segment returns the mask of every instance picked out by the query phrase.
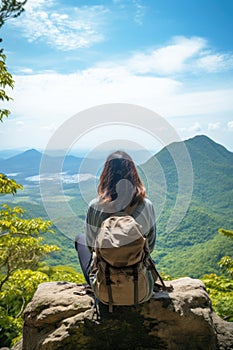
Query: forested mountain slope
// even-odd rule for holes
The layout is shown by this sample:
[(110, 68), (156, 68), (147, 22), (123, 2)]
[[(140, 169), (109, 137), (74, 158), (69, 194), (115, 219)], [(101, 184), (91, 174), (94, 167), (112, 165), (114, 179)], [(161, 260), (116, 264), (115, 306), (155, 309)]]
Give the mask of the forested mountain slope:
[[(186, 275), (199, 276), (204, 273), (216, 271), (217, 262), (221, 257), (232, 253), (233, 246), (231, 241), (224, 237), (219, 236), (217, 232), (220, 227), (225, 227), (229, 229), (233, 228), (233, 154), (222, 146), (216, 143), (207, 137), (201, 135), (185, 141), (185, 145), (189, 153), (191, 159), (193, 171), (193, 189), (192, 196), (188, 210), (182, 221), (174, 231), (166, 233), (166, 223), (174, 207), (177, 196), (179, 186), (177, 168), (171, 153), (174, 154), (179, 145), (175, 143), (170, 145), (162, 150), (154, 156), (159, 163), (165, 175), (167, 188), (166, 199), (163, 211), (158, 219), (157, 232), (158, 230), (157, 249), (157, 254), (155, 250), (155, 256), (160, 268), (173, 275)], [(156, 161), (152, 158), (142, 166), (144, 172), (150, 177), (150, 182), (154, 181), (156, 187), (155, 171), (152, 170)], [(156, 200), (155, 193), (152, 192), (153, 200), (156, 206)]]
[[(222, 146), (205, 136), (200, 135), (181, 143), (174, 143), (164, 148), (144, 164), (139, 166), (139, 171), (147, 187), (149, 196), (155, 205), (157, 220), (157, 237), (156, 246), (153, 255), (157, 262), (159, 270), (167, 273), (174, 277), (186, 275), (193, 277), (199, 277), (206, 273), (218, 272), (217, 263), (223, 255), (231, 255), (233, 250), (233, 244), (229, 239), (218, 234), (218, 228), (233, 229), (233, 154)], [(87, 181), (82, 182), (82, 194), (77, 183), (64, 184), (63, 191), (63, 197), (56, 193), (51, 195), (51, 200), (54, 206), (60, 207), (62, 200), (68, 201), (73, 210), (77, 214), (78, 224), (72, 225), (72, 219), (65, 214), (59, 218), (69, 233), (69, 239), (55, 227), (55, 234), (46, 236), (47, 243), (54, 243), (62, 248), (62, 252), (55, 252), (49, 260), (49, 264), (77, 266), (77, 259), (73, 243), (73, 239), (77, 233), (83, 232), (85, 215), (87, 204), (82, 195), (90, 192), (90, 197), (94, 195), (93, 182)], [(41, 154), (35, 150), (29, 150), (12, 158), (0, 160), (0, 171), (19, 173), (25, 187), (24, 191), (19, 191), (16, 197), (2, 197), (1, 201), (19, 205), (27, 209), (29, 216), (34, 217), (40, 216), (48, 220), (40, 194), (40, 187), (38, 182), (28, 181), (24, 177), (39, 174)], [(178, 226), (172, 231), (167, 232), (167, 224), (174, 210), (177, 199), (185, 206), (185, 192), (179, 198), (180, 181), (186, 181), (193, 187), (186, 213), (182, 217)], [(65, 171), (72, 176), (77, 170), (83, 159), (69, 156), (64, 165)], [(186, 164), (182, 165), (182, 154), (180, 163), (176, 161), (176, 156), (185, 145), (187, 150), (184, 158), (191, 157), (186, 170)], [(179, 166), (182, 166), (182, 178), (180, 179)], [(89, 170), (94, 169), (90, 159)]]

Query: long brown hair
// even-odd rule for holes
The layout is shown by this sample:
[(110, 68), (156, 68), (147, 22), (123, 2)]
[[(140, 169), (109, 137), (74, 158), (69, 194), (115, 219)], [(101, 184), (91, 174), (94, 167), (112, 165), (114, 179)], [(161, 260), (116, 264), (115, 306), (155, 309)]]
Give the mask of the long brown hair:
[(104, 167), (100, 177), (98, 188), (99, 201), (102, 203), (110, 202), (116, 200), (118, 196), (118, 189), (117, 187), (121, 180), (129, 180), (127, 181), (123, 181), (123, 188), (124, 196), (129, 196), (129, 190), (130, 192), (130, 206), (136, 204), (140, 204), (146, 196), (146, 191), (144, 186), (139, 176), (138, 172), (134, 163), (132, 159), (126, 152), (119, 150), (109, 155), (104, 165)]

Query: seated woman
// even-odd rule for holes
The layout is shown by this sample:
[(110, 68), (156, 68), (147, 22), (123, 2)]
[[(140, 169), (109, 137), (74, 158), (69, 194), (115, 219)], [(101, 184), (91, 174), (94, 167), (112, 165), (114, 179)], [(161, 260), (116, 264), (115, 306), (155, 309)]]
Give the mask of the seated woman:
[(156, 229), (154, 208), (152, 203), (146, 196), (146, 190), (140, 178), (135, 165), (132, 159), (126, 152), (120, 151), (116, 151), (108, 156), (101, 174), (98, 187), (98, 196), (89, 203), (86, 218), (85, 231), (85, 235), (81, 234), (77, 235), (75, 242), (75, 247), (78, 253), (79, 262), (87, 283), (90, 284), (89, 275), (90, 266), (92, 259), (92, 254), (95, 244), (95, 240), (103, 221), (115, 212), (123, 211), (129, 207), (130, 213), (141, 226), (143, 234), (147, 240), (150, 253), (153, 250), (156, 238)]

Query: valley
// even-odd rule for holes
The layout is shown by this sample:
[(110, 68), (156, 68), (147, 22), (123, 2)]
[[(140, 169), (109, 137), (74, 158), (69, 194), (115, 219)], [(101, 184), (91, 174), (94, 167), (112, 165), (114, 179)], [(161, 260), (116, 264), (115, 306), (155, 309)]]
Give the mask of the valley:
[[(199, 277), (207, 273), (218, 273), (219, 269), (217, 263), (223, 256), (232, 254), (233, 244), (229, 239), (218, 234), (218, 229), (222, 227), (230, 230), (233, 226), (233, 154), (223, 147), (204, 135), (200, 135), (183, 142), (191, 159), (192, 171), (192, 179), (185, 178), (181, 181), (190, 181), (192, 186), (192, 192), (188, 202), (185, 191), (179, 193), (180, 183), (179, 170), (173, 156), (180, 145), (172, 144), (164, 148), (144, 163), (137, 166), (147, 188), (148, 195), (154, 204), (157, 218), (157, 240), (153, 256), (160, 271), (173, 277), (186, 276)], [(27, 210), (28, 217), (40, 217), (54, 221), (54, 234), (45, 234), (46, 243), (55, 244), (63, 249), (59, 252), (52, 253), (47, 262), (52, 265), (66, 265), (74, 267), (80, 272), (73, 243), (76, 234), (84, 231), (85, 214), (89, 200), (96, 196), (96, 189), (98, 182), (98, 175), (104, 160), (98, 160), (98, 167), (95, 159), (85, 160), (85, 172), (82, 168), (83, 159), (73, 156), (69, 156), (64, 160), (62, 171), (56, 173), (56, 156), (49, 159), (50, 168), (48, 174), (40, 173), (41, 153), (35, 150), (30, 150), (6, 159), (0, 159), (0, 171), (11, 176), (18, 182), (23, 184), (24, 190), (19, 192), (14, 196), (1, 196), (1, 202), (16, 206), (21, 206)], [(173, 230), (168, 230), (168, 222), (172, 215), (176, 218), (181, 216)], [(184, 168), (182, 177), (190, 176), (191, 172)], [(183, 207), (188, 204), (187, 209)]]

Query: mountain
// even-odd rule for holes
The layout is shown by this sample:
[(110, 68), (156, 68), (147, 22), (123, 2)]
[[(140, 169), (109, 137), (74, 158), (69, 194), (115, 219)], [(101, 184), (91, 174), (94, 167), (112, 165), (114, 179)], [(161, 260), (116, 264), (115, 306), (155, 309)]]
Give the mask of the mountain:
[[(221, 236), (218, 232), (218, 228), (233, 229), (233, 153), (229, 151), (206, 136), (201, 135), (182, 142), (176, 142), (169, 145), (156, 154), (138, 168), (141, 176), (147, 188), (149, 197), (154, 204), (156, 213), (157, 235), (156, 244), (153, 256), (157, 263), (159, 270), (174, 277), (188, 275), (192, 277), (199, 277), (206, 273), (219, 273), (218, 261), (225, 255), (232, 255), (233, 243), (229, 238)], [(58, 218), (69, 233), (70, 240), (56, 228), (56, 235), (46, 235), (46, 241), (51, 244), (56, 244), (62, 248), (61, 252), (53, 254), (49, 260), (50, 264), (63, 264), (77, 266), (77, 257), (73, 245), (73, 239), (78, 232), (83, 232), (83, 224), (88, 201), (96, 195), (96, 188), (93, 183), (86, 181), (81, 189), (73, 182), (64, 186), (64, 193), (47, 193), (48, 198), (55, 207), (59, 208), (63, 201), (68, 202), (76, 217), (77, 221), (63, 212)], [(39, 174), (40, 164), (42, 153), (35, 150), (29, 150), (16, 156), (0, 161), (0, 171), (7, 173), (21, 173), (22, 184), (29, 184), (25, 177)], [(49, 219), (42, 203), (39, 186), (25, 186), (24, 191), (19, 191), (16, 197), (5, 196), (1, 201), (17, 203), (27, 209), (30, 216), (39, 216)], [(76, 174), (83, 158), (67, 156), (64, 162), (63, 169), (69, 174)], [(58, 157), (46, 155), (51, 172), (54, 171)], [(88, 160), (86, 170), (89, 166), (90, 174), (95, 168), (95, 160)], [(173, 223), (173, 226), (169, 226), (169, 222)], [(48, 191), (52, 188), (49, 184)]]
[[(6, 159), (0, 159), (0, 172), (8, 174), (12, 174), (15, 179), (23, 184), (27, 184), (27, 178), (33, 176), (37, 176), (41, 171), (41, 161), (43, 158), (43, 169), (48, 173), (54, 173), (62, 171), (68, 174), (76, 174), (83, 171), (92, 173), (95, 166), (95, 161), (93, 160), (85, 159), (85, 170), (80, 167), (83, 161), (83, 158), (77, 157), (72, 155), (68, 155), (64, 157), (54, 156), (56, 155), (51, 156), (46, 154), (44, 155), (40, 152), (34, 149), (30, 149), (14, 156)], [(59, 168), (62, 166), (62, 169)]]
[[(193, 192), (192, 201), (199, 205), (210, 207), (216, 207), (219, 211), (221, 207), (225, 210), (233, 207), (233, 182), (232, 178), (233, 170), (233, 153), (229, 151), (206, 136), (200, 135), (188, 140), (183, 143), (173, 143), (163, 149), (142, 166), (144, 173), (148, 174), (148, 178), (154, 182), (156, 187), (156, 176), (158, 176), (159, 170), (156, 166), (158, 163), (164, 175), (168, 192), (175, 200), (174, 196), (178, 190), (178, 172), (180, 167), (182, 174), (180, 181), (188, 181), (184, 175), (190, 176), (193, 171)], [(185, 154), (184, 145), (190, 157), (191, 163), (187, 162), (187, 156), (186, 158), (186, 164), (183, 159), (187, 154)], [(186, 166), (192, 167), (192, 169), (185, 169)]]
[(0, 161), (0, 171), (4, 173), (30, 174), (31, 175), (38, 173), (39, 165), (41, 160), (42, 154), (36, 150), (32, 149), (16, 155), (14, 156)]
[[(233, 226), (233, 154), (206, 136), (201, 135), (185, 141), (183, 145), (179, 143), (174, 143), (166, 147), (148, 161), (142, 165), (143, 173), (148, 175), (148, 183), (154, 184), (151, 196), (156, 208), (158, 200), (164, 199), (164, 205), (157, 220), (157, 229), (158, 233), (157, 244), (157, 260), (160, 267), (173, 276), (188, 274), (196, 276), (213, 271), (217, 271), (217, 263), (223, 255), (232, 255), (233, 244), (230, 240), (218, 234), (218, 230), (221, 226), (231, 230)], [(184, 178), (179, 179), (179, 161), (185, 154), (180, 153), (185, 145), (190, 156), (193, 177), (190, 181), (193, 186), (192, 194), (187, 211), (179, 225), (172, 232), (167, 232), (167, 224), (173, 213), (176, 219), (182, 211), (182, 199), (185, 207), (185, 192), (180, 196), (181, 206), (176, 208), (180, 184), (179, 181), (188, 181), (186, 174), (190, 176), (190, 169), (181, 169)], [(164, 190), (161, 186), (161, 182), (155, 178), (163, 173), (166, 193), (166, 199), (163, 198)], [(191, 164), (187, 163), (187, 167)]]
[(16, 155), (24, 152), (26, 150), (24, 149), (8, 149), (4, 150), (0, 150), (0, 158), (2, 159), (6, 159), (12, 157)]

